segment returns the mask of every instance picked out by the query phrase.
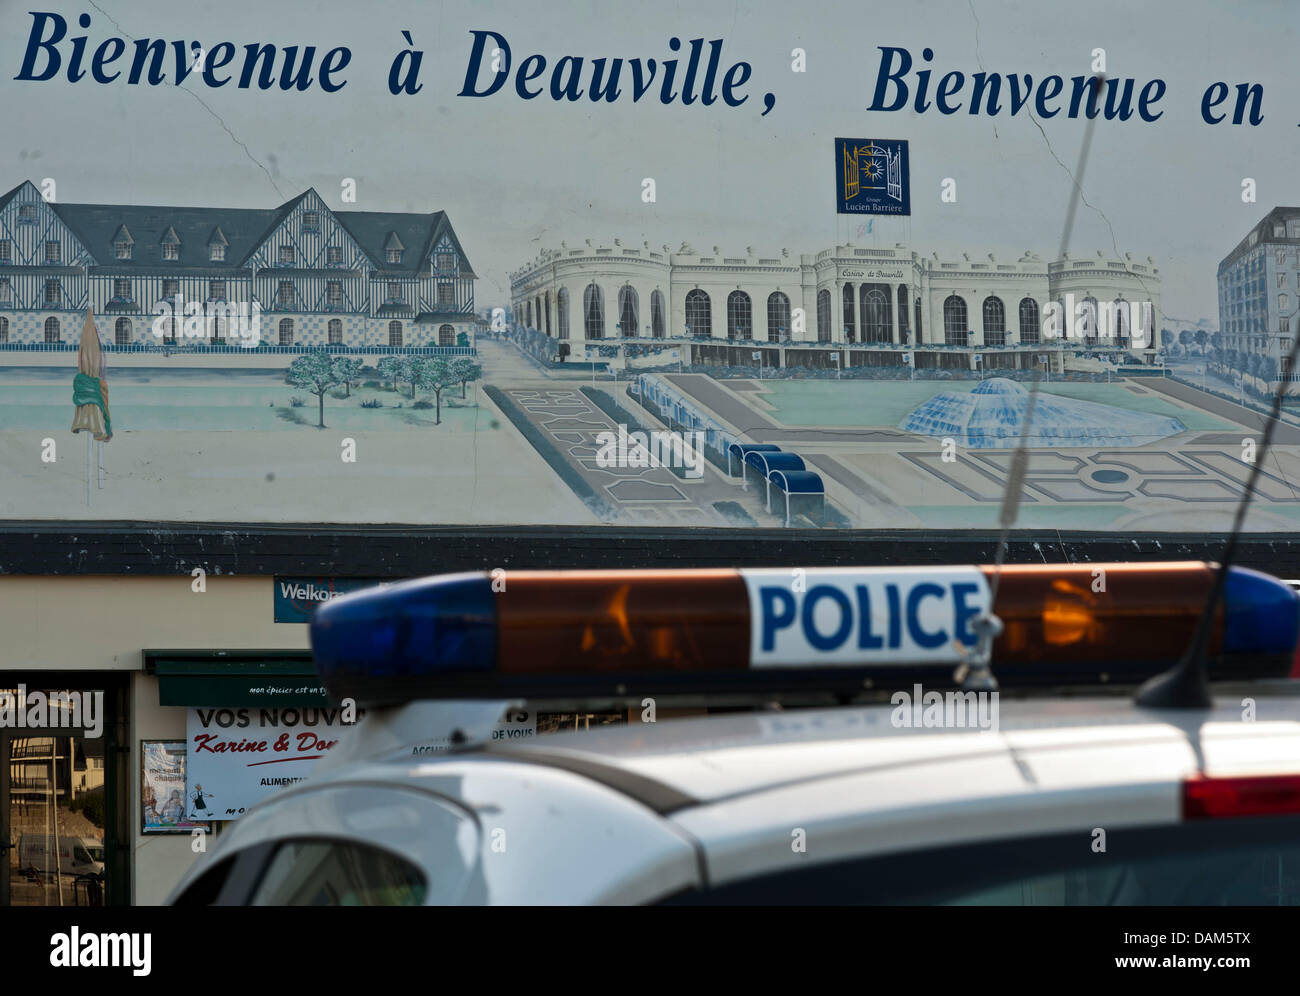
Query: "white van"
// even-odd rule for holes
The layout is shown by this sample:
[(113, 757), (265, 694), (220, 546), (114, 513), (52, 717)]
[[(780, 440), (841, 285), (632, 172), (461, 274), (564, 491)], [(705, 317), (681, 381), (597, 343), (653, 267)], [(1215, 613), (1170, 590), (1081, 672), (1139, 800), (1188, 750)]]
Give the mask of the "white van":
[(40, 874), (52, 876), (59, 872), (66, 876), (92, 875), (101, 876), (104, 870), (104, 848), (102, 842), (81, 837), (65, 836), (58, 838), (59, 848), (57, 859), (50, 847), (54, 839), (52, 835), (45, 834), (23, 833), (18, 844), (19, 869), (26, 871), (34, 871)]

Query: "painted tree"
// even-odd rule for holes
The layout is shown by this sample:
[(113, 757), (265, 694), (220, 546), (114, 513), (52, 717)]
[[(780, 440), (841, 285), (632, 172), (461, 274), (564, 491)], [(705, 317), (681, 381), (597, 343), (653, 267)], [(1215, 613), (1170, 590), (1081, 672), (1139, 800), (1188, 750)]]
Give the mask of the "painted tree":
[(376, 370), (382, 380), (389, 382), (396, 391), (399, 381), (402, 377), (404, 370), (402, 358), (394, 356), (386, 356), (379, 360), (376, 366)]
[(1205, 352), (1205, 348), (1209, 338), (1208, 333), (1203, 329), (1197, 329), (1193, 337), (1203, 356)]
[(350, 397), (351, 387), (360, 381), (362, 373), (362, 361), (343, 357), (335, 357), (333, 362), (334, 370), (338, 382), (344, 385), (346, 389), (346, 397)]
[(1175, 342), (1175, 336), (1173, 332), (1166, 328), (1161, 328), (1160, 335), (1161, 346), (1167, 349), (1169, 347)]
[(440, 424), (441, 396), (442, 392), (458, 382), (458, 372), (454, 370), (452, 365), (444, 356), (414, 358), (411, 368), (412, 381), (422, 390), (433, 391), (436, 401), (436, 415), (435, 424)]
[(1217, 352), (1223, 348), (1223, 336), (1221, 332), (1217, 331), (1210, 334), (1210, 342), (1213, 349)]
[(411, 399), (415, 398), (419, 379), (425, 375), (426, 358), (417, 356), (408, 356), (401, 359), (402, 377), (411, 385)]
[(292, 362), (286, 373), (286, 383), (292, 386), (308, 390), (318, 396), (319, 404), (318, 428), (325, 428), (323, 417), (323, 406), (325, 393), (340, 382), (337, 377), (332, 357), (325, 352), (311, 352), (298, 357)]
[(476, 381), (482, 378), (482, 368), (469, 357), (455, 357), (451, 362), (450, 366), (455, 378), (460, 384), (462, 391), (462, 398), (466, 398), (466, 382)]
[(1179, 332), (1178, 337), (1179, 344), (1187, 351), (1192, 343), (1193, 341), (1193, 334), (1191, 330), (1185, 329)]

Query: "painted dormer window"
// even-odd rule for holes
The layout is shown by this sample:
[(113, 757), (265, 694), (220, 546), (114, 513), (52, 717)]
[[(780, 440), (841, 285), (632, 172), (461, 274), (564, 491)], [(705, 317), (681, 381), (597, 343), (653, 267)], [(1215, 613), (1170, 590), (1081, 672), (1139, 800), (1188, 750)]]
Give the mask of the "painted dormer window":
[(226, 249), (225, 245), (219, 244), (214, 244), (210, 246), (210, 261), (224, 261), (226, 257)]
[(306, 232), (319, 232), (319, 213), (315, 211), (305, 211), (302, 216), (302, 230)]
[(61, 256), (61, 247), (59, 242), (55, 240), (50, 240), (45, 243), (45, 263), (59, 263)]
[(114, 255), (116, 260), (131, 260), (133, 255), (131, 243), (123, 241), (114, 242)]
[(293, 246), (289, 245), (281, 245), (278, 250), (278, 263), (281, 265), (292, 265), (295, 260), (295, 252)]
[(23, 223), (34, 223), (37, 215), (37, 209), (36, 204), (20, 204), (19, 211), (19, 221)]
[(440, 272), (454, 272), (456, 269), (456, 256), (454, 252), (448, 251), (439, 251), (436, 255), (435, 261), (436, 269)]
[(327, 265), (334, 266), (338, 266), (343, 264), (343, 259), (342, 248), (338, 246), (331, 246), (326, 249), (327, 257)]
[(160, 241), (161, 253), (161, 257), (163, 261), (178, 261), (180, 257), (180, 241), (173, 227), (169, 227)]
[(388, 264), (400, 264), (405, 246), (395, 232), (390, 232), (384, 244), (385, 257)]

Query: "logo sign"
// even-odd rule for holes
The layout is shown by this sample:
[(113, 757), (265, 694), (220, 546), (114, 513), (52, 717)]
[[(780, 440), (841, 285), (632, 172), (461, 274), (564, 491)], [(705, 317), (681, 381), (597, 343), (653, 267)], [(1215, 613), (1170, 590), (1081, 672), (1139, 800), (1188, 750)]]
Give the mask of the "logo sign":
[(900, 140), (835, 138), (836, 179), (836, 213), (857, 214), (910, 215), (910, 195), (908, 141)]
[(751, 620), (751, 664), (754, 668), (793, 666), (804, 664), (837, 665), (931, 663), (960, 662), (961, 648), (975, 646), (973, 619), (990, 608), (990, 592), (982, 572), (973, 567), (900, 569), (870, 574), (832, 569), (808, 569), (796, 584), (789, 570), (772, 569), (741, 571), (749, 593)]
[(276, 577), (274, 593), (274, 623), (308, 623), (315, 607), (335, 597), (386, 583), (376, 579), (316, 577)]

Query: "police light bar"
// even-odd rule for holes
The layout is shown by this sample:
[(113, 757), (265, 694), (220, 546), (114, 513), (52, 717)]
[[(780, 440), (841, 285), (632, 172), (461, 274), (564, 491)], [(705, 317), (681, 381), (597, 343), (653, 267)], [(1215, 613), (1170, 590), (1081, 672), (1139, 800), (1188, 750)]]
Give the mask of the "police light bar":
[[(989, 610), (991, 567), (951, 566), (919, 568), (727, 569), (619, 571), (530, 571), (437, 576), (349, 594), (318, 607), (310, 627), (317, 668), (330, 695), (368, 705), (394, 704), (419, 698), (638, 699), (642, 696), (762, 695), (802, 691), (847, 695), (919, 682), (951, 686), (953, 670), (976, 644), (972, 620)], [(1210, 591), (1214, 569), (1205, 562), (1003, 566), (993, 610), (1005, 625), (992, 650), (992, 669), (1002, 687), (1140, 682), (1170, 667), (1183, 654)], [(1293, 672), (1300, 626), (1300, 595), (1281, 581), (1253, 570), (1232, 567), (1214, 626), (1211, 679), (1284, 677)]]

